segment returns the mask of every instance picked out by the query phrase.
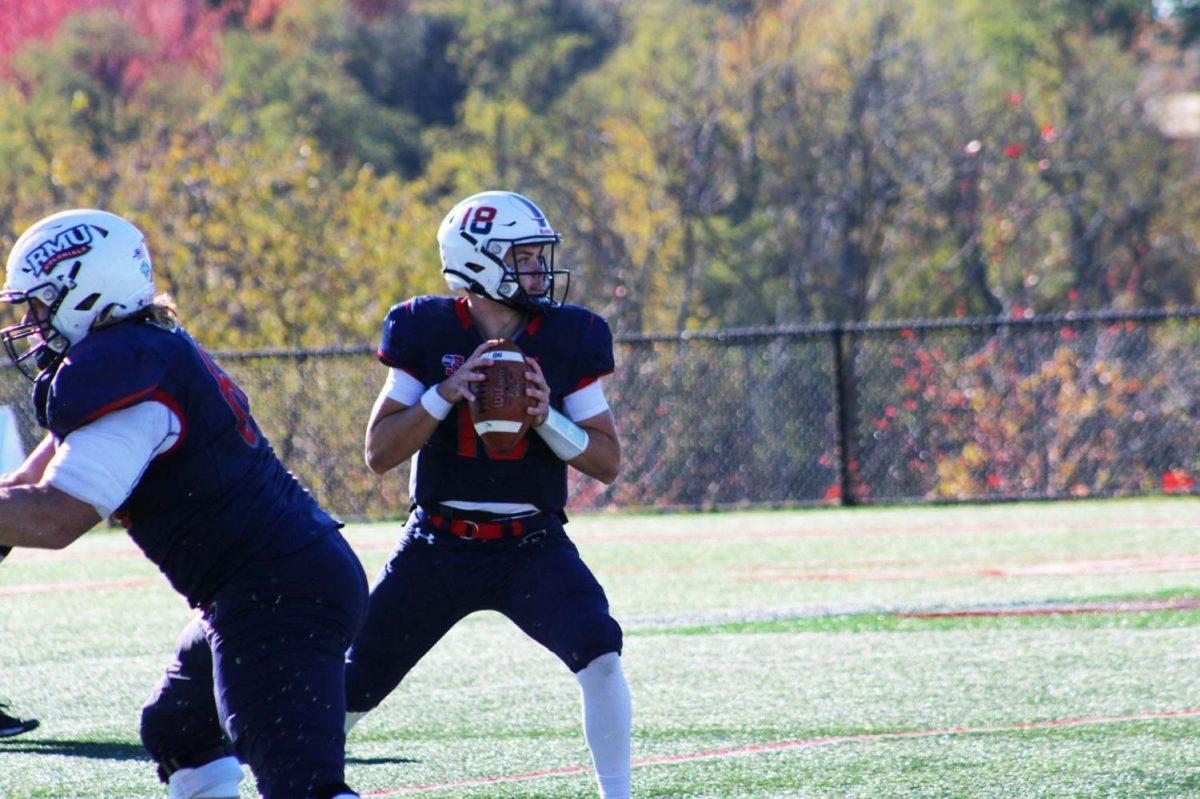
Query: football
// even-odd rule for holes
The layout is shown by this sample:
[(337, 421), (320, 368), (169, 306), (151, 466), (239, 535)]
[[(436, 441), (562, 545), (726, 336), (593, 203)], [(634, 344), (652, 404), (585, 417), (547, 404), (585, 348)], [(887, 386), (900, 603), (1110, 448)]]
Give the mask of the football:
[(512, 342), (505, 341), (484, 353), (483, 357), (493, 363), (482, 371), (486, 378), (475, 387), (476, 400), (470, 404), (471, 422), (489, 454), (502, 456), (512, 451), (527, 433), (533, 418), (526, 412), (532, 401), (526, 394), (527, 381), (524, 376), (527, 369), (522, 351)]

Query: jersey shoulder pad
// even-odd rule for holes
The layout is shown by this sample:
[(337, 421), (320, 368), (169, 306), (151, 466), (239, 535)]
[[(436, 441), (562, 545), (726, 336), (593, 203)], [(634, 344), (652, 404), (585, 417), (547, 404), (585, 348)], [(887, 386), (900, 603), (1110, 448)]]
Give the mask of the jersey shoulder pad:
[(607, 321), (602, 317), (581, 306), (565, 305), (558, 309), (569, 327), (575, 331), (574, 339), (576, 343), (575, 378), (579, 386), (612, 373), (615, 367), (612, 333)]
[(96, 331), (70, 350), (54, 376), (50, 391), (47, 414), (50, 430), (60, 438), (108, 413), (152, 398), (160, 389), (170, 358), (169, 351), (176, 337), (167, 331), (147, 325), (128, 323)]
[(417, 296), (392, 307), (385, 316), (377, 358), (386, 365), (411, 371), (418, 365), (417, 354), (422, 342), (429, 336), (437, 335), (437, 331), (455, 317), (455, 298), (432, 296)]

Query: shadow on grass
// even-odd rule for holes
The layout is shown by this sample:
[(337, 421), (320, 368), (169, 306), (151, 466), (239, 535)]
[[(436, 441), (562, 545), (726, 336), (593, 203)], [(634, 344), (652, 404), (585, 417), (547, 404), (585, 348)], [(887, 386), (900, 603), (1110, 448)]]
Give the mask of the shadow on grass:
[(421, 762), (420, 760), (412, 758), (396, 757), (348, 757), (344, 758), (347, 764), (374, 765), (387, 764), (412, 764)]
[[(92, 759), (120, 761), (141, 760), (149, 764), (153, 762), (149, 755), (141, 745), (122, 742), (107, 742), (64, 740), (32, 737), (24, 737), (19, 740), (7, 740), (0, 742), (0, 753), (21, 753), (59, 755)], [(400, 757), (347, 757), (345, 763), (367, 765), (394, 764), (411, 764), (421, 762), (417, 759)]]
[(132, 760), (152, 761), (149, 755), (141, 745), (122, 742), (108, 742), (65, 740), (31, 737), (24, 737), (18, 740), (11, 740), (0, 743), (0, 753), (13, 753), (50, 754), (101, 760), (127, 761)]

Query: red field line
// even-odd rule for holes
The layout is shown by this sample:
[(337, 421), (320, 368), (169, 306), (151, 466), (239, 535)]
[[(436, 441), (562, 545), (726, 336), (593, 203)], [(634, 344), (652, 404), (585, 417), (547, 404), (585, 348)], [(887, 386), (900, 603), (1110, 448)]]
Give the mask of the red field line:
[(48, 583), (6, 586), (0, 586), (0, 596), (8, 596), (43, 593), (73, 591), (109, 590), (140, 587), (159, 584), (166, 585), (165, 581), (159, 578), (146, 578), (142, 579), (132, 579), (75, 583)]
[(738, 579), (754, 581), (857, 581), (880, 580), (919, 580), (939, 577), (970, 576), (997, 578), (1082, 576), (1087, 575), (1118, 575), (1140, 573), (1170, 573), (1200, 571), (1200, 555), (1185, 554), (1141, 557), (1127, 557), (1108, 559), (1062, 561), (998, 567), (947, 567), (928, 569), (867, 571), (841, 571), (793, 572), (781, 571), (777, 573), (741, 575)]
[[(770, 753), (841, 744), (958, 735), (976, 735), (1051, 729), (1200, 716), (1200, 707), (1172, 710), (1107, 716), (1097, 715), (1072, 718), (975, 727), (960, 726), (920, 730), (907, 730), (809, 738), (657, 756), (636, 760), (631, 764), (636, 768)], [(549, 770), (390, 788), (364, 792), (363, 796), (380, 797), (535, 780), (561, 776), (590, 774), (591, 766), (581, 765)]]
[[(985, 524), (962, 524), (928, 525), (901, 528), (894, 526), (857, 527), (853, 526), (761, 531), (737, 530), (667, 533), (624, 533), (618, 532), (574, 533), (567, 528), (573, 539), (590, 545), (607, 543), (712, 542), (755, 540), (916, 536), (1019, 532), (1026, 533), (1071, 533), (1104, 530), (1154, 531), (1179, 528), (1200, 530), (1200, 519), (1157, 519), (1129, 520), (1111, 519), (1090, 521), (1084, 524), (1041, 523), (1037, 524), (1010, 521)], [(129, 549), (99, 553), (78, 548), (65, 551), (23, 550), (13, 556), (14, 560), (91, 560), (142, 557), (142, 553), (130, 544)], [(364, 551), (392, 550), (395, 546), (401, 524), (398, 520), (396, 524), (396, 536), (384, 539), (368, 538), (352, 534), (347, 537), (354, 549)], [(620, 527), (620, 520), (613, 520), (613, 527)]]
[[(751, 562), (729, 565), (728, 570), (735, 573), (770, 575), (796, 573), (799, 568), (804, 565), (842, 572), (851, 570), (872, 573), (881, 569), (892, 569), (923, 566), (928, 569), (934, 565), (941, 567), (960, 566), (974, 568), (993, 568), (1043, 566), (1049, 562), (1041, 560), (996, 558), (977, 558), (900, 559), (836, 560), (815, 560), (810, 563), (760, 562)], [(695, 564), (682, 564), (668, 565), (656, 564), (651, 566), (626, 566), (605, 568), (604, 574), (655, 574), (672, 573), (689, 574), (698, 572), (711, 571), (711, 565)], [(1060, 559), (1053, 563), (1093, 563), (1097, 558), (1080, 556)], [(1114, 553), (1107, 560), (1136, 559), (1148, 556)], [(1172, 554), (1171, 557), (1200, 557), (1193, 554)], [(997, 564), (1001, 566), (984, 566), (980, 563)]]
[[(1155, 556), (1045, 562), (1030, 562), (1005, 566), (984, 567), (972, 566), (917, 569), (890, 569), (862, 571), (789, 571), (788, 567), (775, 564), (748, 564), (737, 568), (751, 573), (738, 575), (736, 579), (751, 581), (873, 581), (918, 580), (942, 577), (971, 576), (995, 578), (1052, 577), (1096, 575), (1118, 575), (1144, 573), (1172, 573), (1200, 571), (1200, 553)], [(156, 584), (158, 579), (128, 579), (102, 582), (58, 583), (0, 586), (0, 596), (65, 591), (107, 590)], [(694, 571), (698, 567), (683, 567), (678, 571)], [(641, 570), (618, 569), (613, 572)], [(881, 566), (892, 565), (880, 561)]]
[(81, 546), (65, 550), (29, 549), (15, 549), (6, 562), (12, 564), (23, 562), (56, 562), (82, 560), (92, 561), (101, 560), (137, 558), (144, 558), (144, 553), (133, 545), (130, 540), (126, 549), (114, 550), (99, 552), (91, 550), (85, 546)]
[(999, 608), (981, 608), (965, 610), (905, 611), (890, 614), (898, 617), (930, 619), (941, 618), (960, 618), (1091, 614), (1140, 613), (1173, 610), (1189, 610), (1200, 609), (1200, 598), (1179, 598), (1175, 599), (1154, 599), (1068, 604), (1063, 603)]
[[(693, 541), (731, 541), (764, 539), (849, 538), (991, 533), (1067, 533), (1103, 530), (1148, 530), (1152, 531), (1175, 528), (1200, 530), (1200, 519), (1146, 519), (1142, 520), (1098, 519), (1082, 523), (1028, 523), (1020, 520), (981, 524), (959, 524), (951, 522), (943, 525), (926, 525), (910, 527), (884, 526), (861, 527), (848, 524), (842, 527), (832, 527), (774, 531), (733, 530), (668, 533), (570, 533), (574, 540), (590, 543), (688, 542)], [(614, 520), (614, 527), (620, 526), (619, 520)]]

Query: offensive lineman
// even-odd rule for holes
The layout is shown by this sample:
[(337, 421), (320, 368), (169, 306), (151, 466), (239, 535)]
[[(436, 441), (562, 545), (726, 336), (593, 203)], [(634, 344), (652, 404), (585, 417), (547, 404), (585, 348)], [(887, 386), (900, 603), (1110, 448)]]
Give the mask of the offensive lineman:
[[(616, 479), (621, 461), (617, 431), (598, 379), (613, 371), (612, 337), (606, 321), (583, 308), (562, 304), (555, 293), (555, 278), (568, 273), (553, 266), (554, 246), (562, 240), (532, 201), (512, 192), (490, 191), (465, 198), (446, 216), (438, 232), (443, 274), (452, 290), (467, 289), (466, 297), (416, 297), (392, 308), (384, 321), (379, 358), (391, 370), (368, 421), (364, 454), (369, 468), (381, 475), (413, 457), (410, 492), (415, 504), (396, 551), (374, 582), (362, 631), (347, 655), (347, 729), (380, 703), (453, 625), (472, 612), (488, 609), (503, 613), (575, 673), (582, 691), (585, 736), (591, 750), (602, 797), (624, 799), (630, 796), (631, 698), (621, 667), (622, 632), (609, 613), (607, 597), (564, 531), (568, 465), (607, 484)], [(487, 362), (480, 356), (502, 339), (513, 340), (526, 356), (533, 431), (506, 457), (490, 457), (472, 428), (468, 406)]]
[(142, 712), (141, 737), (173, 799), (236, 799), (242, 774), (238, 759), (250, 766), (265, 799), (345, 799), (356, 796), (344, 782), (344, 652), (359, 627), (366, 600), (366, 577), (335, 522), (282, 466), (251, 416), (245, 395), (176, 322), (169, 300), (155, 297), (149, 254), (142, 233), (123, 218), (98, 210), (62, 211), (35, 224), (18, 239), (7, 262), (2, 303), (23, 307), (24, 318), (0, 331), (8, 356), (34, 384), (34, 406), (47, 436), (0, 491), (0, 545), (62, 549), (111, 514), (123, 522), (136, 544), (201, 615), (178, 638), (176, 658)]

